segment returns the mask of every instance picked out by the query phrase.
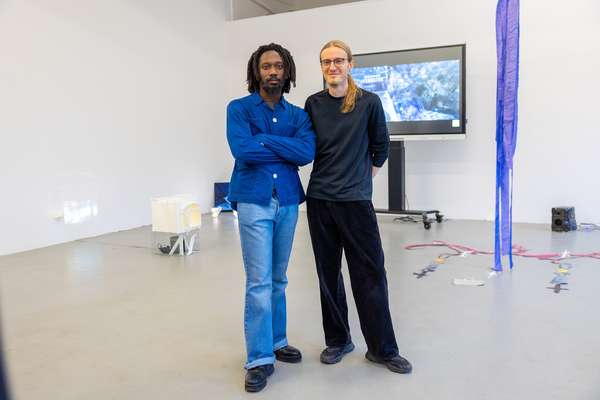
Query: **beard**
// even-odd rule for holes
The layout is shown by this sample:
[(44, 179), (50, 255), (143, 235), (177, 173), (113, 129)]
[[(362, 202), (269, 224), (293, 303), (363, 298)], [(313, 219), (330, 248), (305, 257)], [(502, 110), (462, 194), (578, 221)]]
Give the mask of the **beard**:
[(277, 84), (274, 84), (268, 80), (262, 80), (261, 85), (262, 89), (268, 94), (272, 95), (281, 93), (283, 88), (283, 82), (280, 80), (277, 81)]
[(336, 87), (341, 86), (343, 82), (340, 76), (332, 76), (334, 77), (329, 77), (329, 79), (326, 79), (328, 86), (332, 87)]

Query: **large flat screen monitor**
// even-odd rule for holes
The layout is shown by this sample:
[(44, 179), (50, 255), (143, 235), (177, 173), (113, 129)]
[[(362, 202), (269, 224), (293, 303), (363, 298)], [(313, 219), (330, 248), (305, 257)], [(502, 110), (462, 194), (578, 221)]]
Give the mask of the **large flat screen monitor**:
[(422, 139), (461, 139), (465, 137), (466, 131), (465, 96), (465, 44), (457, 45), (354, 55), (354, 67), (351, 73), (358, 86), (377, 94), (382, 102), (391, 140)]

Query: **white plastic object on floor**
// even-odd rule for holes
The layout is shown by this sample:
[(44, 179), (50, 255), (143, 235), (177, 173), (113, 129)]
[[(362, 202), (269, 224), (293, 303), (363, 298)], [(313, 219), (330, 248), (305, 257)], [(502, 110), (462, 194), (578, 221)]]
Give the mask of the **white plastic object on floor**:
[(453, 283), (454, 285), (467, 286), (481, 286), (485, 285), (485, 281), (468, 278), (455, 278), (453, 279)]
[(174, 254), (177, 249), (179, 249), (179, 255), (191, 255), (193, 252), (194, 246), (196, 239), (197, 233), (194, 233), (191, 237), (188, 244), (186, 243), (186, 239), (184, 235), (180, 235), (175, 243), (172, 247), (169, 253), (170, 257)]
[(156, 198), (152, 199), (152, 231), (158, 232), (184, 233), (201, 226), (201, 212), (197, 201), (191, 195), (176, 195), (174, 196)]
[(151, 240), (150, 247), (154, 250), (155, 254), (162, 255), (189, 255), (200, 250), (199, 246), (200, 238), (200, 233), (199, 229), (193, 229), (183, 233), (165, 232), (159, 232), (153, 231), (151, 235)]

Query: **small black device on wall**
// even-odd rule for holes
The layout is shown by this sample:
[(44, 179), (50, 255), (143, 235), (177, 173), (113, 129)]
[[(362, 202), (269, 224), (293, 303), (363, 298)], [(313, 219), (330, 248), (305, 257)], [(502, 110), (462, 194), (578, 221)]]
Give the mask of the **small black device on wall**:
[(570, 231), (577, 230), (577, 225), (575, 217), (575, 211), (574, 207), (552, 207), (552, 231), (559, 232), (565, 232)]

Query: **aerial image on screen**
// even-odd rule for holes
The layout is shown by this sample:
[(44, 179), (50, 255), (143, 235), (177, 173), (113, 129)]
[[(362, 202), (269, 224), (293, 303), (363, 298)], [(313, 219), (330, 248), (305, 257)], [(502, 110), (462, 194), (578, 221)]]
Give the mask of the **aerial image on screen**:
[(354, 67), (351, 74), (358, 86), (372, 92), (376, 93), (381, 99), (388, 122), (405, 121), (459, 120), (460, 116), (459, 104), (460, 100), (460, 81), (459, 60), (440, 61), (383, 66), (361, 67)]

